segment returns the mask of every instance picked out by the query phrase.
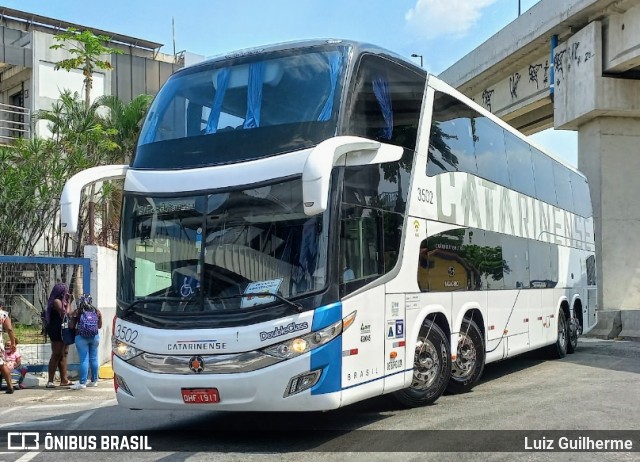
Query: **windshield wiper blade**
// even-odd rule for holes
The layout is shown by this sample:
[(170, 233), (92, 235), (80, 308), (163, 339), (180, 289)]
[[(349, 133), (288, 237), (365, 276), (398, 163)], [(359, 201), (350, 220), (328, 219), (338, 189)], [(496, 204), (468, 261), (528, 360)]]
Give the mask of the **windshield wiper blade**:
[(255, 292), (248, 292), (241, 294), (236, 294), (227, 296), (219, 297), (212, 297), (220, 300), (238, 298), (244, 298), (249, 296), (264, 297), (271, 296), (283, 302), (296, 310), (297, 313), (301, 313), (303, 311), (303, 307), (299, 304), (292, 301), (278, 294), (273, 293)]
[(127, 306), (122, 309), (121, 314), (121, 318), (125, 319), (126, 316), (134, 306), (146, 302), (155, 302), (176, 301), (185, 302), (189, 303), (198, 298), (194, 296), (189, 298), (173, 297), (146, 297), (137, 299), (132, 302)]

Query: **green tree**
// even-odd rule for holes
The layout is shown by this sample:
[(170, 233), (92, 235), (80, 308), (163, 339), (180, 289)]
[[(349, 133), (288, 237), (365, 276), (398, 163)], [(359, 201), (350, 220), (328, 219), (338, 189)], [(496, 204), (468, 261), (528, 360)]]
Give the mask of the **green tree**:
[(95, 35), (91, 31), (85, 30), (81, 32), (74, 28), (69, 28), (68, 30), (55, 36), (54, 39), (59, 42), (49, 48), (56, 50), (65, 50), (73, 57), (64, 59), (56, 63), (55, 70), (63, 69), (69, 72), (74, 69), (78, 69), (82, 70), (84, 81), (84, 87), (85, 95), (84, 100), (87, 107), (90, 105), (90, 95), (93, 84), (93, 76), (96, 69), (111, 70), (112, 68), (111, 62), (103, 57), (112, 54), (122, 54), (121, 50), (115, 49), (104, 45), (109, 42), (109, 37), (101, 35)]
[[(49, 122), (48, 127), (52, 134), (55, 149), (70, 162), (73, 167), (64, 181), (82, 169), (111, 163), (114, 152), (119, 148), (113, 138), (118, 134), (115, 129), (106, 127), (103, 118), (99, 115), (100, 103), (99, 99), (86, 106), (77, 93), (72, 93), (68, 90), (61, 93), (58, 101), (53, 104), (51, 110), (34, 113), (34, 120), (44, 120)], [(95, 243), (93, 225), (96, 218), (95, 214), (91, 214), (85, 205), (87, 201), (85, 196), (81, 209), (76, 252), (78, 257), (85, 242)], [(63, 252), (68, 246), (68, 240), (64, 245)], [(94, 196), (93, 189), (89, 195)]]
[[(134, 152), (141, 127), (152, 100), (152, 96), (143, 94), (138, 96), (127, 104), (115, 96), (103, 96), (95, 102), (102, 107), (108, 109), (102, 120), (104, 127), (110, 131), (110, 136), (115, 145), (115, 149), (111, 153), (109, 163), (117, 164), (130, 163)], [(119, 225), (122, 197), (122, 186), (116, 182), (110, 182), (103, 185), (99, 205), (102, 211), (102, 230), (98, 242), (107, 246), (116, 241), (119, 234)]]
[[(92, 105), (90, 97), (95, 69), (111, 70), (112, 66), (110, 61), (104, 58), (111, 54), (119, 54), (123, 51), (107, 46), (110, 37), (95, 34), (87, 30), (81, 32), (74, 28), (70, 28), (54, 37), (58, 43), (49, 47), (54, 50), (63, 50), (70, 54), (71, 58), (64, 59), (56, 63), (55, 70), (63, 69), (69, 72), (74, 69), (82, 70), (84, 81), (84, 106), (89, 111)], [(95, 243), (94, 224), (95, 220), (94, 202), (89, 202), (89, 243)], [(90, 196), (94, 197), (94, 188), (92, 186)]]
[(96, 101), (100, 106), (108, 108), (107, 114), (102, 118), (103, 124), (106, 128), (111, 130), (113, 134), (111, 138), (117, 146), (114, 151), (113, 163), (130, 163), (134, 153), (139, 133), (144, 119), (151, 103), (152, 96), (143, 94), (138, 96), (128, 103), (124, 102), (115, 96), (103, 96)]
[[(37, 242), (44, 240), (49, 250), (55, 254), (61, 250), (60, 245), (61, 240), (59, 227), (55, 226), (59, 209), (59, 199), (62, 188), (71, 171), (72, 173), (86, 167), (85, 158), (70, 157), (64, 156), (56, 147), (54, 141), (35, 137), (30, 140), (18, 139), (14, 145), (0, 147), (0, 175), (2, 187), (0, 187), (0, 254), (11, 255), (33, 255)], [(2, 284), (3, 293), (9, 297), (16, 292), (16, 285), (24, 283), (15, 267), (0, 264), (0, 280)], [(36, 278), (41, 281), (48, 281), (43, 268), (36, 267)], [(6, 300), (10, 305), (12, 300)]]
[(53, 141), (35, 138), (30, 140), (20, 139), (12, 146), (0, 147), (0, 177), (3, 183), (0, 192), (0, 254), (13, 255), (32, 255), (36, 244), (53, 222), (57, 211), (59, 198), (67, 171), (72, 168), (73, 159), (68, 159), (55, 149)]

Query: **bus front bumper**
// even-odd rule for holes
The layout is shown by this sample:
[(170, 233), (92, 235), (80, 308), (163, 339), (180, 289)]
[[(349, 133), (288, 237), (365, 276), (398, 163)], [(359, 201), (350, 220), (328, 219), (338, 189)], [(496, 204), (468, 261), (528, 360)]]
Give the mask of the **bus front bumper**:
[[(116, 378), (124, 383), (130, 394), (122, 387), (118, 388), (116, 395), (119, 405), (133, 409), (149, 409), (192, 410), (196, 409), (226, 411), (315, 411), (335, 409), (339, 407), (341, 402), (341, 391), (319, 394), (311, 394), (314, 387), (285, 397), (292, 378), (309, 371), (310, 362), (307, 354), (253, 372), (224, 374), (163, 374), (148, 372), (133, 366), (114, 356), (114, 371)], [(212, 403), (185, 403), (182, 389), (213, 389), (217, 390), (220, 402)], [(319, 380), (323, 380), (324, 373)]]

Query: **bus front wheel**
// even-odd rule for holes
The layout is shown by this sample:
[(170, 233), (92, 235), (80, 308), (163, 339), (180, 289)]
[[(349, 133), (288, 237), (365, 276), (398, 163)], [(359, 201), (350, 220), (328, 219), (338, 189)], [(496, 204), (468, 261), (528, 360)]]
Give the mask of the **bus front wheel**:
[(409, 407), (415, 407), (430, 404), (436, 401), (445, 390), (451, 373), (451, 367), (449, 339), (439, 326), (430, 320), (425, 320), (421, 328), (416, 344), (414, 359), (413, 377), (410, 387), (395, 392), (394, 397), (402, 404)]
[(457, 350), (456, 355), (456, 360), (452, 362), (451, 376), (446, 390), (450, 393), (457, 394), (465, 393), (471, 390), (479, 380), (483, 372), (485, 361), (485, 349), (482, 335), (476, 323), (471, 319), (465, 318), (461, 325)]

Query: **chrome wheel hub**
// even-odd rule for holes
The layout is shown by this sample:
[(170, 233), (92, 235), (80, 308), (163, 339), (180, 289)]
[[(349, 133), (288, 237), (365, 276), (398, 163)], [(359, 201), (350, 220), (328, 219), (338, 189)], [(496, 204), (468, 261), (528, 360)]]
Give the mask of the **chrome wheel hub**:
[(426, 389), (432, 386), (439, 374), (441, 367), (441, 358), (435, 346), (428, 339), (422, 339), (417, 342), (414, 360), (414, 374), (412, 384), (412, 388), (421, 389)]
[(477, 351), (474, 342), (465, 333), (460, 333), (457, 350), (457, 355), (456, 359), (452, 364), (452, 376), (459, 379), (464, 379), (471, 375), (475, 369), (477, 358)]

